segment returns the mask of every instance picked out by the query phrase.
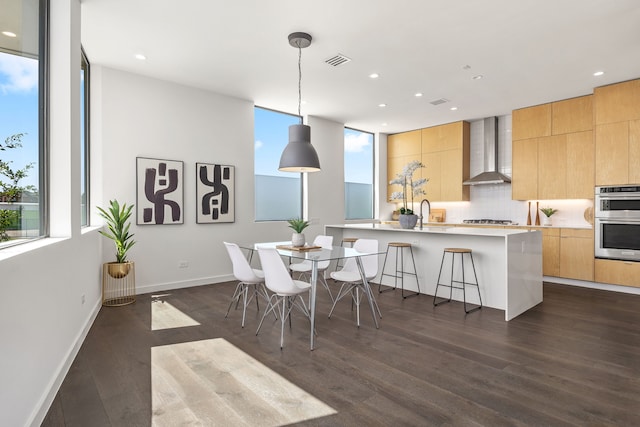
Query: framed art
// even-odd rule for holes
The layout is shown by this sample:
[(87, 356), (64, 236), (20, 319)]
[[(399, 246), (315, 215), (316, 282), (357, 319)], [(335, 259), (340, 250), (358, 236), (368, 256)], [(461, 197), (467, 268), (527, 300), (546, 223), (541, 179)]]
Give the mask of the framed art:
[(234, 206), (235, 202), (234, 171), (234, 166), (216, 164), (196, 163), (196, 222), (200, 224), (209, 223), (227, 223), (235, 221), (235, 211)]
[(183, 161), (178, 161), (138, 157), (136, 161), (137, 173), (137, 191), (136, 195), (137, 217), (137, 225), (153, 224), (157, 225), (180, 224), (184, 223), (183, 204)]

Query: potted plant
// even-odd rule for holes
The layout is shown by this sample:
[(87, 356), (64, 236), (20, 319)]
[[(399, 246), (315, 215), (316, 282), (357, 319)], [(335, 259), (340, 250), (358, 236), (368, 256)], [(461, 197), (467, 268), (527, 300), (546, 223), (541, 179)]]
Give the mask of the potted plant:
[(552, 224), (551, 220), (551, 216), (559, 210), (548, 207), (545, 207), (547, 208), (541, 208), (540, 211), (545, 215), (543, 218), (543, 226), (551, 226)]
[(288, 227), (294, 230), (292, 237), (292, 247), (300, 247), (305, 245), (306, 240), (304, 234), (302, 233), (305, 228), (309, 226), (309, 222), (304, 220), (300, 218), (294, 218), (287, 221), (289, 225)]
[[(402, 172), (396, 175), (396, 178), (390, 181), (390, 185), (402, 185), (402, 191), (393, 192), (391, 196), (391, 200), (402, 200), (402, 206), (400, 209), (399, 221), (402, 228), (414, 228), (417, 222), (418, 216), (414, 214), (412, 209), (414, 201), (414, 197), (427, 194), (422, 188), (429, 180), (423, 177), (414, 181), (413, 175), (416, 170), (426, 166), (419, 161), (415, 160), (405, 165)], [(411, 207), (409, 207), (409, 202)]]
[(117, 200), (111, 200), (108, 212), (102, 208), (98, 207), (99, 215), (106, 220), (108, 228), (108, 232), (100, 229), (99, 233), (108, 238), (114, 241), (116, 248), (116, 261), (108, 263), (108, 274), (115, 279), (126, 277), (131, 269), (133, 263), (127, 260), (127, 253), (136, 242), (133, 239), (134, 234), (129, 233), (130, 226), (129, 219), (132, 213), (133, 204), (128, 206), (124, 203), (121, 207)]

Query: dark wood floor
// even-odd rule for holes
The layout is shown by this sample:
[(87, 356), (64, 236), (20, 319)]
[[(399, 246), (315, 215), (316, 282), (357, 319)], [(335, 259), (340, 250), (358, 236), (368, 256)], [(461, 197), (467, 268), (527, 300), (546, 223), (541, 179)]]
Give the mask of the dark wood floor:
[[(299, 424), (308, 426), (395, 425), (412, 426), (445, 425), (640, 426), (640, 296), (545, 283), (543, 303), (508, 323), (502, 311), (485, 308), (465, 316), (460, 302), (433, 308), (429, 296), (401, 300), (399, 291), (376, 295), (384, 317), (377, 331), (367, 310), (363, 312), (361, 329), (356, 328), (348, 301), (342, 301), (331, 319), (319, 314), (317, 349), (311, 353), (308, 348), (308, 325), (298, 314), (291, 331), (285, 331), (285, 349), (279, 349), (279, 323), (268, 322), (257, 337), (254, 332), (259, 319), (254, 306), (249, 309), (246, 328), (240, 328), (240, 310), (223, 317), (235, 284), (227, 283), (165, 292), (163, 299), (199, 322), (199, 326), (150, 331), (152, 295), (141, 295), (133, 306), (102, 308), (42, 425), (48, 426), (151, 426), (150, 349), (155, 346), (221, 337), (335, 409), (337, 414)], [(319, 291), (318, 313), (328, 313), (329, 303), (325, 293)]]

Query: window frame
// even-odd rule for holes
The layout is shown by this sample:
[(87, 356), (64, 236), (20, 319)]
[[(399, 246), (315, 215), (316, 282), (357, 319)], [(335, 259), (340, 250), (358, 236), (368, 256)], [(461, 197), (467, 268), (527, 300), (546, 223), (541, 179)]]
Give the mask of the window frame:
[[(84, 174), (81, 174), (81, 190), (84, 183), (85, 200), (84, 209), (82, 205), (82, 191), (81, 194), (81, 212), (80, 223), (81, 227), (86, 227), (90, 225), (90, 136), (90, 73), (90, 63), (83, 48), (81, 46), (81, 68), (84, 67), (84, 79), (83, 83), (84, 91), (83, 101), (84, 105), (82, 120), (84, 125), (83, 138), (82, 143), (84, 151), (81, 161), (84, 167)], [(84, 223), (83, 220), (83, 213), (84, 215)]]
[[(344, 137), (346, 137), (346, 132), (349, 131), (357, 132), (371, 135), (372, 144), (371, 149), (371, 207), (370, 205), (371, 212), (371, 216), (366, 218), (365, 217), (357, 218), (347, 218), (346, 183), (347, 185), (346, 175), (344, 180), (345, 208), (344, 213), (345, 221), (366, 220), (373, 220), (375, 217), (376, 195), (376, 133), (346, 126), (344, 126)], [(343, 167), (346, 167), (346, 163), (343, 159)]]

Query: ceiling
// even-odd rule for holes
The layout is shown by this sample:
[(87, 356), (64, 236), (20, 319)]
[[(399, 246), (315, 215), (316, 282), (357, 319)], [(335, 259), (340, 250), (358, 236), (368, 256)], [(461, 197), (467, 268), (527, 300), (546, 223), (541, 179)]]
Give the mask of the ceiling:
[[(298, 92), (298, 51), (287, 43), (288, 33), (304, 30), (314, 38), (310, 47), (302, 50), (302, 114), (323, 117), (353, 128), (374, 132), (392, 133), (461, 120), (471, 120), (510, 113), (513, 109), (592, 93), (594, 87), (640, 77), (640, 2), (636, 0), (494, 0), (473, 1), (453, 0), (316, 0), (187, 0), (82, 0), (82, 42), (90, 62), (253, 101), (256, 105), (297, 114)], [(324, 61), (340, 53), (352, 60), (335, 68)], [(143, 61), (133, 58), (137, 52), (148, 58)], [(441, 98), (448, 100), (438, 106), (430, 103)], [(606, 72), (600, 77), (592, 76), (597, 70)], [(378, 73), (381, 77), (371, 80), (370, 73)]]

